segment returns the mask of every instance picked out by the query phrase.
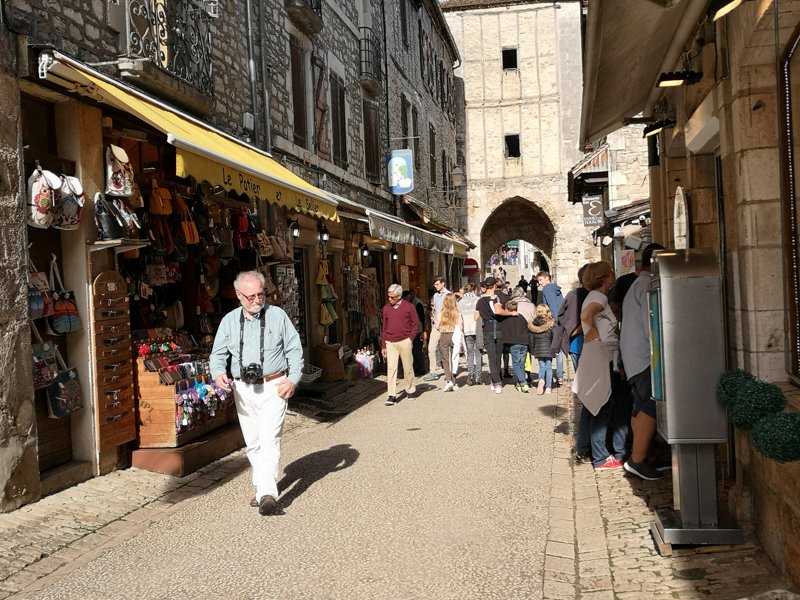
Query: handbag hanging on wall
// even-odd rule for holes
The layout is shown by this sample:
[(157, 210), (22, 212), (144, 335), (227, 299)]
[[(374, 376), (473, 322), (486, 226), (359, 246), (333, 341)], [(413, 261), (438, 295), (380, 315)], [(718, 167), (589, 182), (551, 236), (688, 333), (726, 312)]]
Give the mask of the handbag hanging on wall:
[(73, 333), (80, 331), (82, 327), (81, 321), (73, 291), (65, 290), (58, 267), (56, 254), (52, 254), (52, 259), (50, 263), (50, 286), (53, 291), (53, 313), (49, 320), (49, 325), (53, 332), (58, 335)]
[(83, 402), (77, 369), (67, 367), (56, 347), (55, 354), (60, 370), (55, 379), (47, 388), (47, 397), (48, 417), (53, 418), (64, 418), (83, 407)]
[(31, 330), (35, 338), (36, 342), (32, 343), (32, 373), (34, 389), (40, 389), (48, 386), (54, 381), (58, 373), (58, 367), (55, 352), (55, 345), (51, 342), (43, 342), (43, 341), (34, 322), (31, 322)]
[(118, 212), (114, 204), (106, 199), (99, 192), (94, 195), (94, 202), (95, 222), (98, 232), (98, 239), (103, 240), (107, 240), (122, 239), (126, 234), (126, 228), (124, 220)]
[(47, 273), (38, 271), (29, 257), (28, 260), (29, 269), (28, 276), (28, 315), (31, 320), (52, 316), (53, 312), (53, 303), (52, 292), (48, 280)]

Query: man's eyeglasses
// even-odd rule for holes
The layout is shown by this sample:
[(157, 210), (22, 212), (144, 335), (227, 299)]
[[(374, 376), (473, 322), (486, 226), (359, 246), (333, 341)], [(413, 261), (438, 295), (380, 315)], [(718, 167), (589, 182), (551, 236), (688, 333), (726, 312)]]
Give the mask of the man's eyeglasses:
[(239, 291), (237, 291), (240, 295), (250, 303), (254, 302), (258, 298), (262, 300), (266, 298), (266, 293), (264, 291), (251, 295), (246, 295)]
[(388, 299), (391, 300), (397, 300), (401, 298), (402, 297), (398, 295), (388, 294)]

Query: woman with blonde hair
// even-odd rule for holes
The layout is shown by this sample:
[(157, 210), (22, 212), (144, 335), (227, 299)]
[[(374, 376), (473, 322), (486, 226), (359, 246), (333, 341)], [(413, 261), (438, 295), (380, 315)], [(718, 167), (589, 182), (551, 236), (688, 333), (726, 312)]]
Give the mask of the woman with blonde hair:
[(461, 314), (457, 307), (455, 294), (449, 294), (444, 297), (442, 307), (437, 317), (437, 325), (441, 334), (439, 342), (439, 347), (445, 372), (445, 384), (443, 391), (452, 391), (457, 389), (454, 377), (454, 368), (453, 363), (457, 361), (458, 351), (455, 351), (456, 361), (453, 361), (454, 348), (460, 348), (463, 327)]
[[(616, 280), (612, 265), (605, 261), (589, 264), (583, 274), (583, 285), (590, 290), (583, 303), (580, 316), (584, 337), (584, 344), (581, 356), (581, 366), (573, 383), (573, 391), (592, 415), (590, 423), (590, 436), (593, 467), (598, 470), (622, 468), (627, 452), (625, 447), (629, 419), (619, 393), (621, 378), (617, 364), (619, 348), (619, 337), (617, 320), (609, 305), (607, 295)], [(610, 427), (614, 454), (609, 453), (606, 443), (606, 434)]]

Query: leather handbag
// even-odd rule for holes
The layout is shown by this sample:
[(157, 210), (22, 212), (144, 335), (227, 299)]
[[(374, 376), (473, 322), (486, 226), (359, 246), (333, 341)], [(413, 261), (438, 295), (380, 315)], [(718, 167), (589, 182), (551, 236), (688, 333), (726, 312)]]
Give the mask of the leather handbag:
[(94, 195), (94, 203), (95, 223), (97, 227), (99, 240), (105, 240), (120, 239), (124, 237), (126, 233), (126, 227), (123, 219), (112, 202), (107, 201), (99, 192)]

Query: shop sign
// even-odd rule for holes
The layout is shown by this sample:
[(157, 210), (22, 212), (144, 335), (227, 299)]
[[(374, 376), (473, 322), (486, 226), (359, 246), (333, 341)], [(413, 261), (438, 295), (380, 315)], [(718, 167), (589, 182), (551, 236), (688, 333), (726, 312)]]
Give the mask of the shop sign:
[(389, 190), (392, 194), (399, 195), (410, 193), (414, 188), (413, 157), (412, 150), (408, 149), (392, 150), (387, 165), (387, 171)]
[(583, 218), (585, 227), (592, 227), (604, 225), (604, 220), (602, 195), (586, 195), (582, 196)]

